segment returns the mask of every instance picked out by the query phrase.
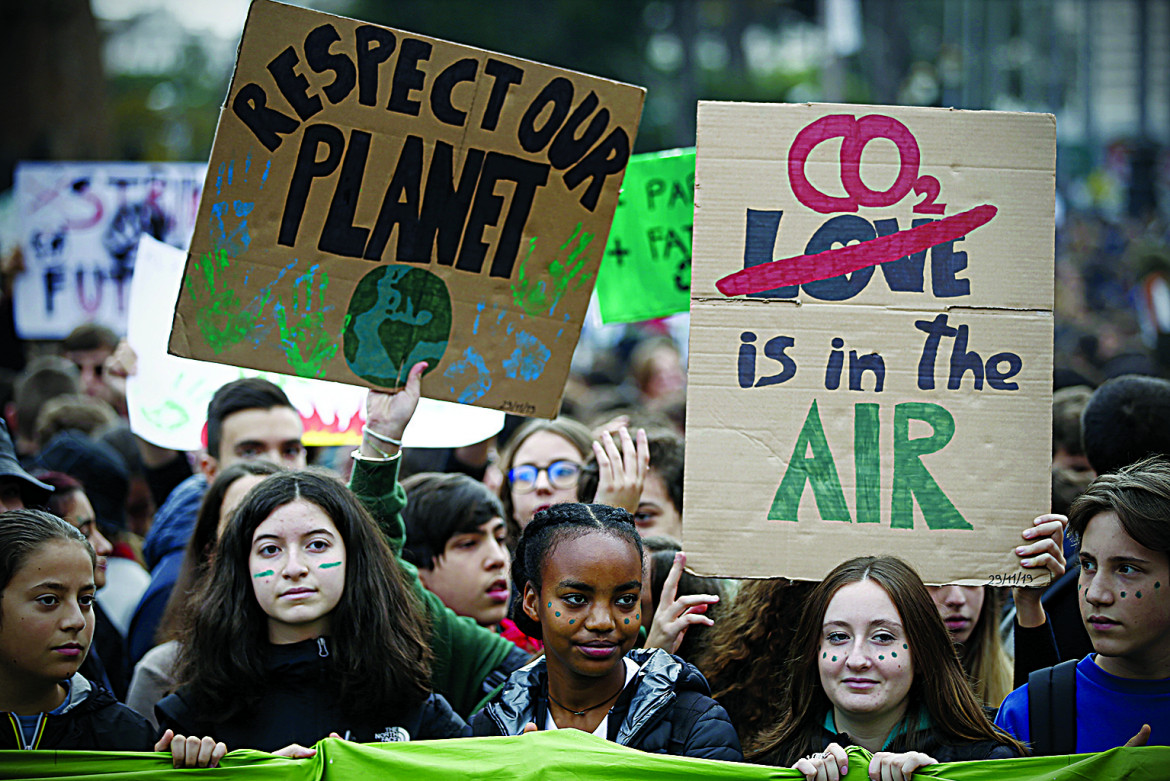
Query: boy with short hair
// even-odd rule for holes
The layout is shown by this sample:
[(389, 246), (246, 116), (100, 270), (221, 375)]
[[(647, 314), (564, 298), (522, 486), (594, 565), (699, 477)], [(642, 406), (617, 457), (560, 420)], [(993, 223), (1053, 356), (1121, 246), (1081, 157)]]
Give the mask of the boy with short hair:
[[(996, 718), (996, 724), (1021, 740), (1042, 743), (1033, 747), (1037, 753), (1090, 753), (1125, 745), (1170, 745), (1170, 461), (1154, 457), (1099, 477), (1069, 510), (1069, 530), (1079, 538), (1080, 574), (1077, 603), (1096, 652), (1075, 663), (1075, 676), (1068, 675), (1069, 684), (1060, 683), (1061, 666), (1035, 672), (1028, 683), (1007, 696)], [(1062, 690), (1069, 706), (1076, 707), (1052, 707), (1061, 700)]]

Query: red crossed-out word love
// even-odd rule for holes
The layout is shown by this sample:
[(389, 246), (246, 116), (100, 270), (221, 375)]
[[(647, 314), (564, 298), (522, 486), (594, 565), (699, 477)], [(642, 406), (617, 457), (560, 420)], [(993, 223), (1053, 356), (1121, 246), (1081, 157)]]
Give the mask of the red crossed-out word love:
[[(915, 214), (944, 214), (946, 204), (936, 202), (940, 192), (939, 182), (934, 176), (918, 176), (921, 154), (917, 141), (909, 129), (895, 118), (881, 115), (870, 115), (859, 118), (849, 115), (842, 114), (826, 116), (812, 122), (798, 133), (789, 151), (788, 174), (793, 193), (801, 203), (819, 213), (856, 212), (859, 206), (874, 208), (896, 204), (912, 191), (925, 197), (912, 208)], [(900, 167), (897, 178), (886, 191), (871, 190), (860, 178), (861, 155), (869, 142), (879, 137), (892, 141), (899, 151)], [(824, 142), (838, 137), (842, 139), (840, 154), (840, 179), (848, 196), (831, 196), (817, 189), (808, 179), (805, 172), (806, 163), (813, 149)]]

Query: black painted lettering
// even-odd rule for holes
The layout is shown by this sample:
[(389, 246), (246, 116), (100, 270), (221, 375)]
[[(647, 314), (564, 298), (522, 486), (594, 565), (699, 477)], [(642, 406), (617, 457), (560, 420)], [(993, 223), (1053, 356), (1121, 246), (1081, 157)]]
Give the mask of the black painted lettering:
[(474, 82), (477, 72), (478, 64), (475, 59), (467, 58), (458, 61), (444, 69), (435, 79), (431, 90), (430, 101), (432, 112), (437, 119), (443, 123), (458, 127), (465, 126), (468, 113), (455, 108), (452, 101), (452, 93), (457, 83)]
[[(313, 179), (330, 175), (341, 161), (346, 141), (340, 129), (326, 124), (317, 124), (305, 128), (284, 207), (277, 243), (288, 246), (295, 246), (297, 235)], [(317, 152), (323, 145), (326, 149), (325, 160), (317, 161)]]
[(498, 238), (490, 272), (493, 277), (511, 278), (527, 220), (531, 212), (536, 190), (547, 183), (550, 166), (508, 155), (489, 153), (485, 167), (492, 162), (491, 157), (497, 157), (500, 170), (496, 180), (509, 180), (516, 183), (503, 227)]
[(319, 97), (308, 94), (310, 84), (303, 74), (296, 72), (295, 67), (299, 61), (295, 51), (290, 45), (266, 66), (280, 91), (302, 120), (306, 120), (322, 109), (322, 103)]
[(588, 126), (578, 138), (577, 131), (584, 122), (597, 108), (599, 101), (595, 93), (591, 92), (572, 113), (557, 133), (548, 151), (548, 160), (556, 170), (564, 170), (582, 158), (591, 147), (598, 141), (608, 125), (610, 116), (608, 110), (603, 108), (591, 119)]
[(490, 131), (494, 131), (498, 124), (499, 118), (509, 90), (513, 86), (521, 83), (524, 75), (523, 70), (516, 66), (494, 59), (488, 59), (483, 72), (494, 80), (481, 123), (481, 128)]
[[(572, 102), (574, 92), (572, 82), (563, 77), (556, 77), (548, 83), (528, 107), (519, 124), (517, 136), (522, 148), (531, 153), (539, 152), (547, 146), (568, 115)], [(540, 128), (536, 128), (536, 122), (545, 112), (545, 107), (550, 107), (548, 117)]]
[(346, 257), (361, 257), (370, 231), (366, 228), (357, 227), (353, 223), (369, 149), (371, 133), (352, 129), (337, 184), (318, 243), (318, 250)]
[(606, 178), (611, 175), (621, 173), (629, 160), (630, 148), (628, 136), (623, 128), (617, 126), (603, 141), (562, 176), (569, 190), (573, 190), (588, 178), (592, 180), (579, 202), (590, 211), (594, 211)]
[[(451, 266), (455, 259), (485, 155), (483, 150), (467, 149), (457, 187), (454, 183), (454, 149), (450, 144), (436, 141), (426, 179), (426, 186), (416, 240), (412, 249), (411, 261), (428, 262), (434, 249), (437, 263)], [(433, 247), (437, 237), (437, 248)]]
[[(406, 138), (399, 156), (393, 176), (383, 199), (378, 217), (363, 256), (371, 260), (380, 260), (391, 234), (397, 225), (398, 231), (398, 250), (413, 246), (418, 225), (420, 188), (422, 173), (423, 142), (421, 137), (412, 135)], [(398, 257), (396, 252), (395, 260), (414, 260), (414, 258)]]
[(392, 82), (392, 90), (387, 106), (388, 110), (412, 116), (419, 116), (421, 102), (410, 98), (410, 93), (423, 87), (425, 74), (418, 66), (419, 62), (429, 59), (432, 49), (431, 43), (417, 39), (404, 39), (401, 44)]
[(389, 30), (371, 25), (363, 25), (355, 30), (359, 103), (368, 106), (377, 105), (378, 83), (378, 71), (380, 64), (384, 62), (393, 54), (396, 44), (395, 36)]
[(266, 105), (266, 94), (262, 87), (254, 83), (250, 83), (243, 86), (232, 101), (232, 111), (249, 129), (260, 143), (273, 153), (282, 143), (281, 136), (294, 132), (300, 125), (299, 121)]
[(334, 80), (322, 90), (332, 104), (336, 104), (348, 96), (356, 84), (356, 71), (354, 63), (346, 53), (330, 53), (329, 48), (340, 40), (340, 36), (335, 28), (329, 23), (316, 28), (306, 36), (304, 50), (306, 62), (315, 73), (334, 72)]

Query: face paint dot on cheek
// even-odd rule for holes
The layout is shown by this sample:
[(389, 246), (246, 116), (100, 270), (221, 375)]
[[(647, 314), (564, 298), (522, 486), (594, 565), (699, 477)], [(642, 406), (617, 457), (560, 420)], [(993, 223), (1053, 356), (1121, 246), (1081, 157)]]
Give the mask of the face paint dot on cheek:
[(630, 623), (630, 619), (629, 618), (625, 618), (627, 619), (624, 619), (624, 623), (628, 625)]
[(636, 614), (635, 616), (635, 620), (640, 620), (640, 614)]
[(561, 615), (562, 614), (558, 611), (555, 612), (555, 617), (560, 617)]
[(548, 602), (548, 608), (552, 608), (552, 601)]
[(884, 655), (879, 655), (878, 659), (884, 661), (885, 657)]
[(1155, 589), (1159, 589), (1161, 584), (1159, 583), (1161, 582), (1155, 582), (1154, 587)]
[(1142, 593), (1141, 591), (1137, 591), (1135, 594), (1135, 596), (1137, 599), (1141, 599), (1142, 597)]
[(897, 657), (897, 653), (895, 652), (891, 652), (891, 657), (895, 658)]
[(1120, 596), (1121, 598), (1125, 598), (1127, 594), (1126, 593), (1125, 591), (1121, 591), (1120, 594)]
[(837, 660), (837, 656), (833, 656), (831, 659), (832, 662), (836, 662)]
[(274, 570), (268, 570), (263, 572), (257, 573), (252, 576), (255, 578), (266, 577), (274, 574)]
[(570, 626), (571, 625), (575, 623), (575, 619), (570, 619), (569, 622)]
[(902, 646), (904, 650), (908, 650), (908, 645), (904, 643)]

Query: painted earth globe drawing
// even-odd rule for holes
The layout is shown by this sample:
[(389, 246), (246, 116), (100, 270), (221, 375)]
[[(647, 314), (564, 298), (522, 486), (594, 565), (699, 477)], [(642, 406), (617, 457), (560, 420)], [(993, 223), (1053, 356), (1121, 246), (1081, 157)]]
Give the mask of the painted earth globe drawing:
[(347, 322), (343, 336), (343, 350), (348, 365), (355, 374), (372, 384), (389, 388), (399, 388), (404, 385), (411, 366), (420, 361), (428, 361), (427, 373), (437, 367), (447, 347), (451, 329), (451, 300), (446, 284), (441, 278), (426, 270), (404, 265), (383, 265), (372, 270), (360, 280), (349, 302)]

